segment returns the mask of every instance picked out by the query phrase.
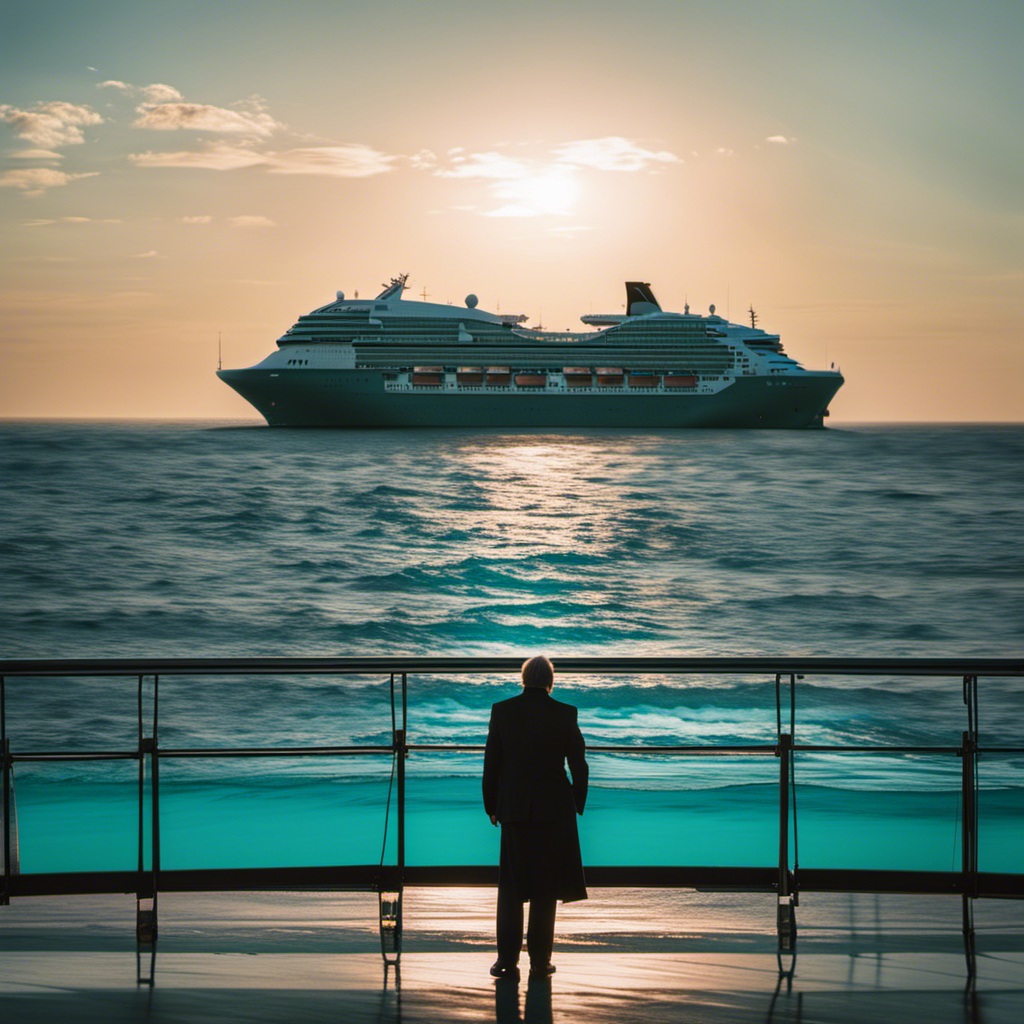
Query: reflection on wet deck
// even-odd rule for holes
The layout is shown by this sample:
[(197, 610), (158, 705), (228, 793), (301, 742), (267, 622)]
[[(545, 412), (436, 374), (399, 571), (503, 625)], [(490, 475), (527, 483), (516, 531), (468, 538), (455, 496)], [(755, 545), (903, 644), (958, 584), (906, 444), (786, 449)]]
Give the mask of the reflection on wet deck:
[(154, 988), (135, 986), (134, 900), (130, 897), (20, 899), (0, 910), (0, 1002), (5, 1022), (133, 1021), (276, 1022), (293, 1020), (388, 1024), (466, 1020), (505, 1022), (822, 1022), (972, 1022), (994, 1024), (1024, 1020), (1024, 906), (1006, 901), (980, 903), (977, 989), (965, 992), (965, 970), (958, 929), (959, 900), (942, 898), (821, 896), (802, 905), (800, 948), (793, 977), (780, 979), (774, 948), (773, 897), (765, 894), (654, 893), (625, 890), (593, 893), (589, 903), (562, 908), (556, 942), (557, 974), (548, 982), (495, 983), (486, 972), (492, 960), (493, 890), (409, 890), (406, 947), (399, 976), (381, 967), (372, 894), (224, 894), (163, 897)]
[(874, 958), (811, 954), (801, 959), (793, 984), (778, 977), (774, 955), (756, 954), (564, 954), (551, 981), (494, 982), (486, 976), (491, 957), (482, 953), (416, 954), (406, 957), (397, 980), (393, 968), (385, 980), (379, 957), (369, 954), (168, 954), (158, 957), (157, 983), (152, 991), (134, 985), (134, 956), (124, 953), (17, 953), (5, 957), (0, 982), (6, 1021), (104, 1021), (309, 1022), (435, 1022), (456, 1020), (630, 1022), (818, 1021), (884, 1024), (909, 1021), (998, 1023), (1024, 1020), (1024, 954), (981, 958), (977, 991), (964, 994), (962, 959), (952, 954), (887, 954)]

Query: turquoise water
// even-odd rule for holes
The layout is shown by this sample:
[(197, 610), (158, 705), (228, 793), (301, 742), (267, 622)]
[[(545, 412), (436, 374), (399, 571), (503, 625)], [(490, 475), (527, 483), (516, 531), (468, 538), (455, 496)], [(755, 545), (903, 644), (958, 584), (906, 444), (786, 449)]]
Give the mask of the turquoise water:
[[(6, 487), (0, 514), (0, 648), (6, 657), (282, 654), (532, 654), (608, 654), (1020, 656), (1024, 643), (1024, 428), (876, 426), (805, 433), (735, 432), (282, 431), (210, 424), (6, 424), (0, 425), (0, 468)], [(361, 759), (161, 762), (162, 865), (169, 868), (378, 862), (391, 757)], [(777, 856), (777, 763), (774, 758), (704, 759), (594, 755), (591, 799), (580, 832), (589, 864), (771, 864)], [(801, 866), (950, 869), (959, 865), (959, 759), (881, 755), (799, 755), (796, 768)], [(387, 743), (391, 735), (386, 678), (162, 679), (159, 739), (164, 747)], [(577, 705), (589, 744), (772, 743), (775, 730), (774, 682), (767, 678), (564, 676), (556, 695)], [(135, 867), (137, 765), (17, 765), (22, 871)], [(958, 745), (966, 720), (959, 679), (819, 678), (799, 683), (797, 740), (809, 743)], [(133, 680), (7, 680), (7, 717), (13, 750), (132, 748), (137, 741)], [(409, 769), (408, 862), (495, 863), (498, 839), (479, 806), (479, 754), (412, 755)], [(516, 692), (512, 678), (421, 678), (410, 680), (410, 743), (483, 743), (490, 704)], [(1024, 755), (981, 759), (981, 869), (1022, 871)], [(1024, 746), (1021, 680), (981, 680), (981, 743)]]
[[(376, 864), (381, 856), (387, 783), (263, 782), (247, 785), (183, 785), (161, 781), (161, 861), (164, 869)], [(777, 785), (753, 784), (705, 791), (639, 791), (623, 799), (621, 792), (597, 789), (579, 826), (588, 865), (697, 865), (768, 866), (778, 858)], [(876, 795), (804, 786), (800, 788), (799, 847), (802, 867), (958, 870), (960, 865), (959, 792), (889, 792), (880, 801)], [(76, 785), (72, 794), (40, 785), (18, 788), (22, 871), (131, 870), (137, 866), (137, 790), (130, 782), (120, 785)], [(409, 785), (406, 825), (407, 862), (424, 865), (496, 863), (499, 835), (480, 812), (476, 781), (423, 779)], [(983, 871), (1019, 872), (1024, 803), (1018, 793), (985, 793), (980, 865)], [(394, 861), (394, 816), (386, 853)], [(150, 863), (147, 820), (146, 864)]]

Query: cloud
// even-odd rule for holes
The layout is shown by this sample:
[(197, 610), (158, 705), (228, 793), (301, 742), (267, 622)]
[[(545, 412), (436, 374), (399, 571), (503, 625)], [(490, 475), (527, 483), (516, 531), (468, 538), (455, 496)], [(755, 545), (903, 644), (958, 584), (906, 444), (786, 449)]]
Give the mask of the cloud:
[(274, 152), (259, 153), (252, 149), (216, 141), (197, 151), (147, 152), (130, 154), (128, 159), (138, 167), (159, 168), (176, 167), (225, 171), (254, 166), (263, 166), (272, 174), (303, 174), (353, 178), (366, 177), (391, 171), (397, 158), (380, 152), (362, 144), (348, 144), (330, 147), (313, 147)]
[(437, 157), (435, 153), (428, 149), (422, 149), (409, 158), (411, 166), (420, 170), (432, 169), (437, 163)]
[(155, 250), (146, 251), (134, 254), (131, 258), (136, 259), (145, 259), (164, 258)]
[(20, 159), (43, 160), (63, 160), (63, 154), (51, 150), (33, 149), (18, 151), (8, 154), (13, 158)]
[(435, 171), (438, 176), (454, 178), (472, 178), (509, 179), (526, 175), (529, 169), (523, 162), (493, 151), (470, 154), (466, 156), (458, 155), (458, 151), (449, 151), (455, 153), (448, 168)]
[(210, 223), (213, 221), (213, 217), (209, 215), (197, 215), (187, 216), (178, 217), (178, 221), (183, 224), (192, 225), (205, 225)]
[(0, 177), (0, 186), (21, 189), (26, 196), (32, 197), (40, 195), (48, 188), (64, 186), (76, 179), (95, 176), (97, 172), (75, 174), (71, 174), (48, 168), (27, 168), (6, 171)]
[(218, 142), (211, 144), (199, 151), (181, 151), (160, 153), (149, 151), (141, 153), (129, 154), (128, 159), (138, 167), (161, 168), (177, 167), (216, 170), (231, 170), (266, 163), (266, 157), (247, 148)]
[(792, 139), (780, 134), (767, 137), (766, 141), (773, 144), (786, 145), (791, 143)]
[(266, 154), (265, 159), (272, 174), (311, 174), (358, 178), (371, 176), (391, 171), (396, 158), (380, 152), (366, 145), (354, 143), (330, 147), (303, 148)]
[(0, 120), (10, 124), (16, 136), (26, 139), (41, 148), (50, 150), (69, 145), (80, 144), (85, 141), (82, 127), (103, 123), (103, 118), (89, 107), (61, 101), (37, 103), (31, 110), (20, 109), (6, 104), (0, 106)]
[(557, 147), (554, 152), (559, 162), (572, 165), (590, 167), (600, 170), (633, 172), (647, 169), (658, 164), (681, 163), (681, 159), (671, 152), (648, 150), (627, 139), (615, 135), (601, 138), (573, 141)]
[(97, 88), (114, 88), (128, 95), (133, 95), (141, 97), (140, 108), (155, 106), (159, 104), (178, 102), (184, 99), (183, 95), (174, 87), (161, 83), (153, 83), (146, 86), (140, 87), (118, 80), (107, 80), (97, 84)]
[(270, 218), (260, 215), (241, 215), (228, 218), (228, 222), (231, 226), (241, 228), (263, 228), (276, 226), (275, 222)]
[(164, 131), (188, 130), (253, 136), (265, 138), (282, 125), (266, 113), (237, 111), (205, 104), (178, 102), (167, 102), (154, 105), (140, 105), (140, 115), (133, 124), (133, 127), (149, 130)]
[(37, 219), (25, 222), (25, 226), (38, 226), (51, 225), (60, 222), (74, 224), (105, 224), (122, 223), (120, 219), (112, 218), (98, 219), (81, 216), (73, 216), (69, 215), (56, 219)]
[(184, 100), (183, 95), (174, 87), (160, 83), (153, 83), (139, 90), (144, 98), (140, 106), (145, 107), (180, 102)]

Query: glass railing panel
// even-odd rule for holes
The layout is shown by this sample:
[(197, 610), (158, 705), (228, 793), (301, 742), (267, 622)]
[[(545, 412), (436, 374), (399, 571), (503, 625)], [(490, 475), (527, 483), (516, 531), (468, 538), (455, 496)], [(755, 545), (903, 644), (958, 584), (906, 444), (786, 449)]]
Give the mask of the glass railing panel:
[[(413, 773), (407, 781), (406, 796), (406, 863), (413, 865), (497, 865), (500, 834), (484, 813), (480, 775), (446, 774), (443, 760), (435, 755), (426, 755), (437, 769), (437, 774)], [(395, 847), (393, 843), (394, 816), (389, 836), (389, 863), (395, 863)], [(416, 759), (422, 763), (425, 755), (417, 753)]]
[[(167, 869), (240, 868), (372, 864), (380, 861), (392, 757), (388, 755), (346, 757), (221, 759), (205, 761), (161, 759), (160, 773), (161, 867)], [(392, 795), (392, 829), (395, 801)]]
[[(769, 866), (778, 859), (778, 765), (773, 757), (698, 758), (693, 756), (601, 754), (590, 753), (591, 782), (585, 813), (577, 819), (584, 865), (696, 865)], [(406, 815), (406, 863), (429, 865), (454, 864), (494, 865), (498, 863), (500, 834), (490, 823), (483, 810), (480, 772), (482, 756), (414, 752), (408, 763)]]
[(778, 762), (771, 756), (723, 756), (594, 754), (590, 757), (592, 773), (586, 812), (579, 822), (585, 862), (595, 865), (771, 866), (778, 858)]
[(14, 770), (14, 798), (11, 809), (16, 810), (21, 873), (133, 870), (138, 866), (138, 767), (135, 761), (108, 762), (57, 762), (17, 764)]
[(960, 870), (960, 760), (954, 755), (911, 755), (847, 752), (824, 754), (798, 754), (796, 758), (796, 780), (797, 838), (801, 868), (945, 871)]
[(1019, 873), (1022, 869), (1022, 850), (1024, 846), (1024, 754), (996, 754), (982, 753), (978, 762), (978, 867), (981, 872)]

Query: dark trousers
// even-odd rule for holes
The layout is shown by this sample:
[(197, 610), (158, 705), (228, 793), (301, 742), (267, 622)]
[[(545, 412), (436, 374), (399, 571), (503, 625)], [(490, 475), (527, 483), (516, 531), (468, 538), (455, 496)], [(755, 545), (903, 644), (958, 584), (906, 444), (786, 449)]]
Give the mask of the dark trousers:
[[(510, 966), (518, 963), (523, 942), (524, 920), (524, 903), (511, 888), (499, 886), (497, 905), (497, 944), (498, 958), (501, 963)], [(535, 897), (529, 901), (530, 905), (527, 939), (527, 948), (531, 964), (541, 967), (551, 961), (557, 901), (555, 897)]]

